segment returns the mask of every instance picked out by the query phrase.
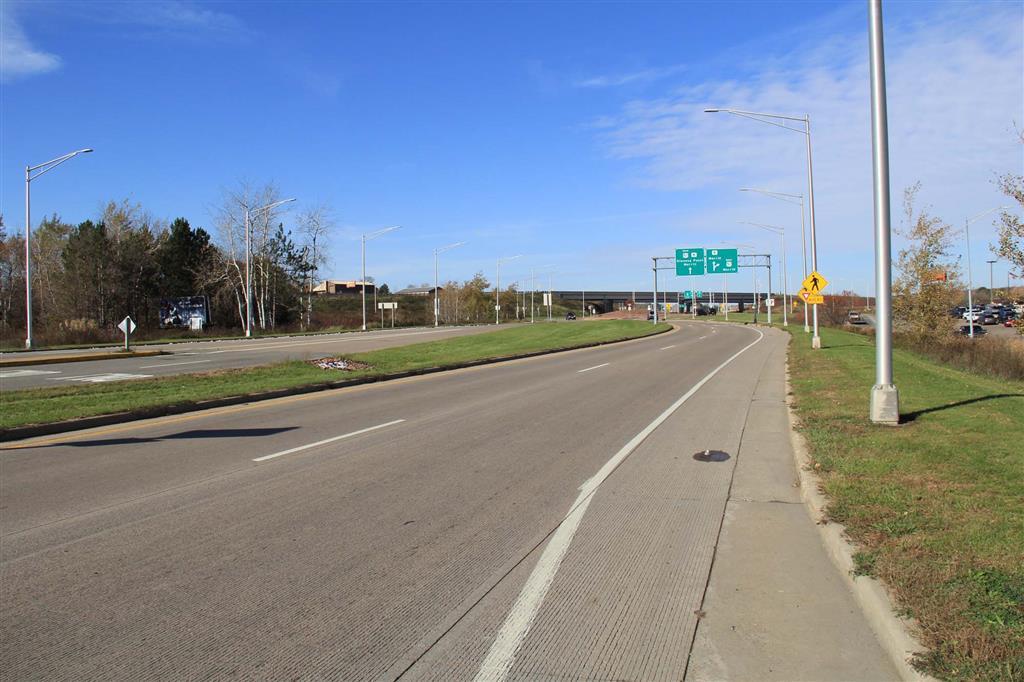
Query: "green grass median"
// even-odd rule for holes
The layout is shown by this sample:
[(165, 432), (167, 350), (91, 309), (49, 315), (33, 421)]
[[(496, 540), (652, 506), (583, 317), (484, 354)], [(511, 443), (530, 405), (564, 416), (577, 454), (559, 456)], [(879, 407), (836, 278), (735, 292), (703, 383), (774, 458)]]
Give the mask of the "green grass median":
[(668, 329), (668, 325), (619, 320), (587, 322), (516, 325), (497, 331), (349, 355), (344, 357), (370, 366), (366, 369), (354, 371), (324, 370), (302, 361), (293, 361), (252, 368), (84, 386), (68, 386), (0, 392), (0, 428), (8, 429), (24, 425), (53, 423), (77, 418), (194, 403), (201, 401), (332, 382), (369, 376), (381, 376), (436, 367), (453, 367), (464, 363), (642, 337)]
[(869, 392), (874, 380), (874, 340), (858, 334), (822, 327), (823, 350), (814, 351), (801, 327), (791, 327), (790, 370), (796, 410), (831, 503), (830, 514), (863, 549), (856, 557), (859, 571), (880, 578), (890, 586), (900, 607), (920, 622), (922, 640), (930, 651), (919, 663), (925, 671), (943, 679), (1024, 681), (1024, 383), (991, 378), (956, 370), (902, 349), (894, 351), (894, 370), (903, 421), (899, 427), (876, 426), (867, 421)]

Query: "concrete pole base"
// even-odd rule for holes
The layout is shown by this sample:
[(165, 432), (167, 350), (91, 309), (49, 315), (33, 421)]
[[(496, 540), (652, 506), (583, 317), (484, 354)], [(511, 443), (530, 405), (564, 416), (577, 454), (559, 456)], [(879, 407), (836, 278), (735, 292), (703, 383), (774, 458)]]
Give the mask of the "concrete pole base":
[(820, 349), (821, 347), (821, 340), (820, 336), (813, 336), (812, 339), (812, 348), (815, 349)]
[(891, 384), (884, 385), (880, 384), (872, 386), (870, 402), (870, 418), (873, 423), (895, 425), (899, 423), (899, 397), (897, 388)]

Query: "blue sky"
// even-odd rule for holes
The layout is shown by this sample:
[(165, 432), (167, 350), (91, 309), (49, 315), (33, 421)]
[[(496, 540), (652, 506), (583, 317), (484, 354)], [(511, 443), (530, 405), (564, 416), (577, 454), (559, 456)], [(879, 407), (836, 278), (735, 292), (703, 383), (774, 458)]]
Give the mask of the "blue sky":
[[(96, 217), (104, 201), (129, 198), (164, 220), (181, 215), (216, 234), (214, 213), (225, 187), (270, 181), (299, 201), (285, 223), (305, 205), (328, 202), (337, 218), (325, 275), (341, 279), (358, 276), (358, 234), (396, 223), (404, 228), (371, 244), (368, 271), (393, 287), (432, 280), (432, 248), (460, 240), (468, 244), (443, 256), (442, 277), (467, 278), (480, 269), (492, 279), (496, 256), (525, 255), (503, 267), (502, 282), (526, 277), (530, 267), (557, 263), (556, 288), (649, 288), (649, 257), (685, 247), (741, 242), (778, 254), (777, 239), (738, 220), (784, 225), (789, 235), (790, 280), (799, 280), (799, 213), (796, 207), (736, 191), (744, 185), (797, 194), (805, 191), (802, 136), (729, 116), (701, 113), (709, 105), (812, 116), (820, 267), (839, 287), (867, 292), (872, 268), (870, 144), (865, 3), (363, 3), (23, 2), (3, 0), (0, 205), (9, 230), (23, 226), (23, 168), (85, 145), (96, 149), (33, 184), (33, 215), (57, 212), (70, 223)], [(997, 173), (1022, 172), (1022, 151), (1013, 127), (1024, 127), (1024, 14), (1020, 3), (890, 3), (885, 4), (894, 202), (911, 182), (922, 181), (921, 203), (953, 224), (1005, 201), (991, 184)], [(975, 279), (981, 279), (995, 227), (987, 218), (971, 227)], [(997, 263), (995, 280), (1005, 282), (1006, 265)], [(687, 288), (672, 276), (668, 288)]]

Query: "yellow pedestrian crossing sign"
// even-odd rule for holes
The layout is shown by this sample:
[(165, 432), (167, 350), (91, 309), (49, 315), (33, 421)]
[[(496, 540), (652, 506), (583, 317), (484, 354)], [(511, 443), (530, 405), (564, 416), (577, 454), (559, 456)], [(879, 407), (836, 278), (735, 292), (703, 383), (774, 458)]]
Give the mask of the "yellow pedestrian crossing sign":
[(804, 288), (799, 293), (799, 298), (806, 304), (811, 305), (824, 304), (824, 299), (822, 295), (818, 293), (813, 293)]
[(809, 274), (802, 284), (803, 289), (813, 294), (818, 294), (827, 287), (829, 283), (827, 279), (817, 271), (814, 271)]

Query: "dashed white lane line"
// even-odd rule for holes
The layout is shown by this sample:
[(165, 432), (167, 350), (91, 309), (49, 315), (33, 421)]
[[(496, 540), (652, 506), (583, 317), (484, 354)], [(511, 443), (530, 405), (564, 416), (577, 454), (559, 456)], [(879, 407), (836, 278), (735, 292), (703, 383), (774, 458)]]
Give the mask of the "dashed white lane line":
[(49, 378), (48, 381), (72, 381), (92, 383), (99, 383), (139, 379), (152, 378), (152, 375), (121, 373), (105, 373), (101, 374), (84, 375), (65, 377)]
[(667, 350), (675, 347), (676, 345), (677, 344), (673, 344), (665, 347), (663, 347), (659, 350)]
[(253, 459), (254, 462), (260, 462), (291, 454), (362, 434), (404, 422), (404, 418), (396, 420), (326, 439), (305, 445), (292, 448), (282, 451)]
[(12, 370), (0, 370), (0, 378), (12, 378), (51, 374), (59, 374), (61, 371), (53, 370), (18, 369)]
[(582, 373), (590, 371), (596, 369), (604, 367), (609, 365), (611, 363), (604, 363), (599, 365), (579, 370), (578, 371), (577, 373)]
[(156, 368), (181, 365), (198, 364), (211, 362), (211, 360), (198, 360), (192, 361), (177, 362), (158, 364), (144, 366), (140, 366), (140, 369)]
[(529, 631), (595, 492), (601, 484), (645, 439), (720, 371), (738, 357), (763, 339), (764, 333), (754, 329), (758, 338), (730, 357), (704, 377), (619, 450), (598, 472), (579, 487), (579, 494), (565, 517), (556, 529), (503, 624), (475, 678), (476, 682), (503, 682), (515, 661), (515, 656)]
[(706, 334), (705, 336), (702, 336), (698, 337), (698, 340), (703, 340), (707, 338)]

